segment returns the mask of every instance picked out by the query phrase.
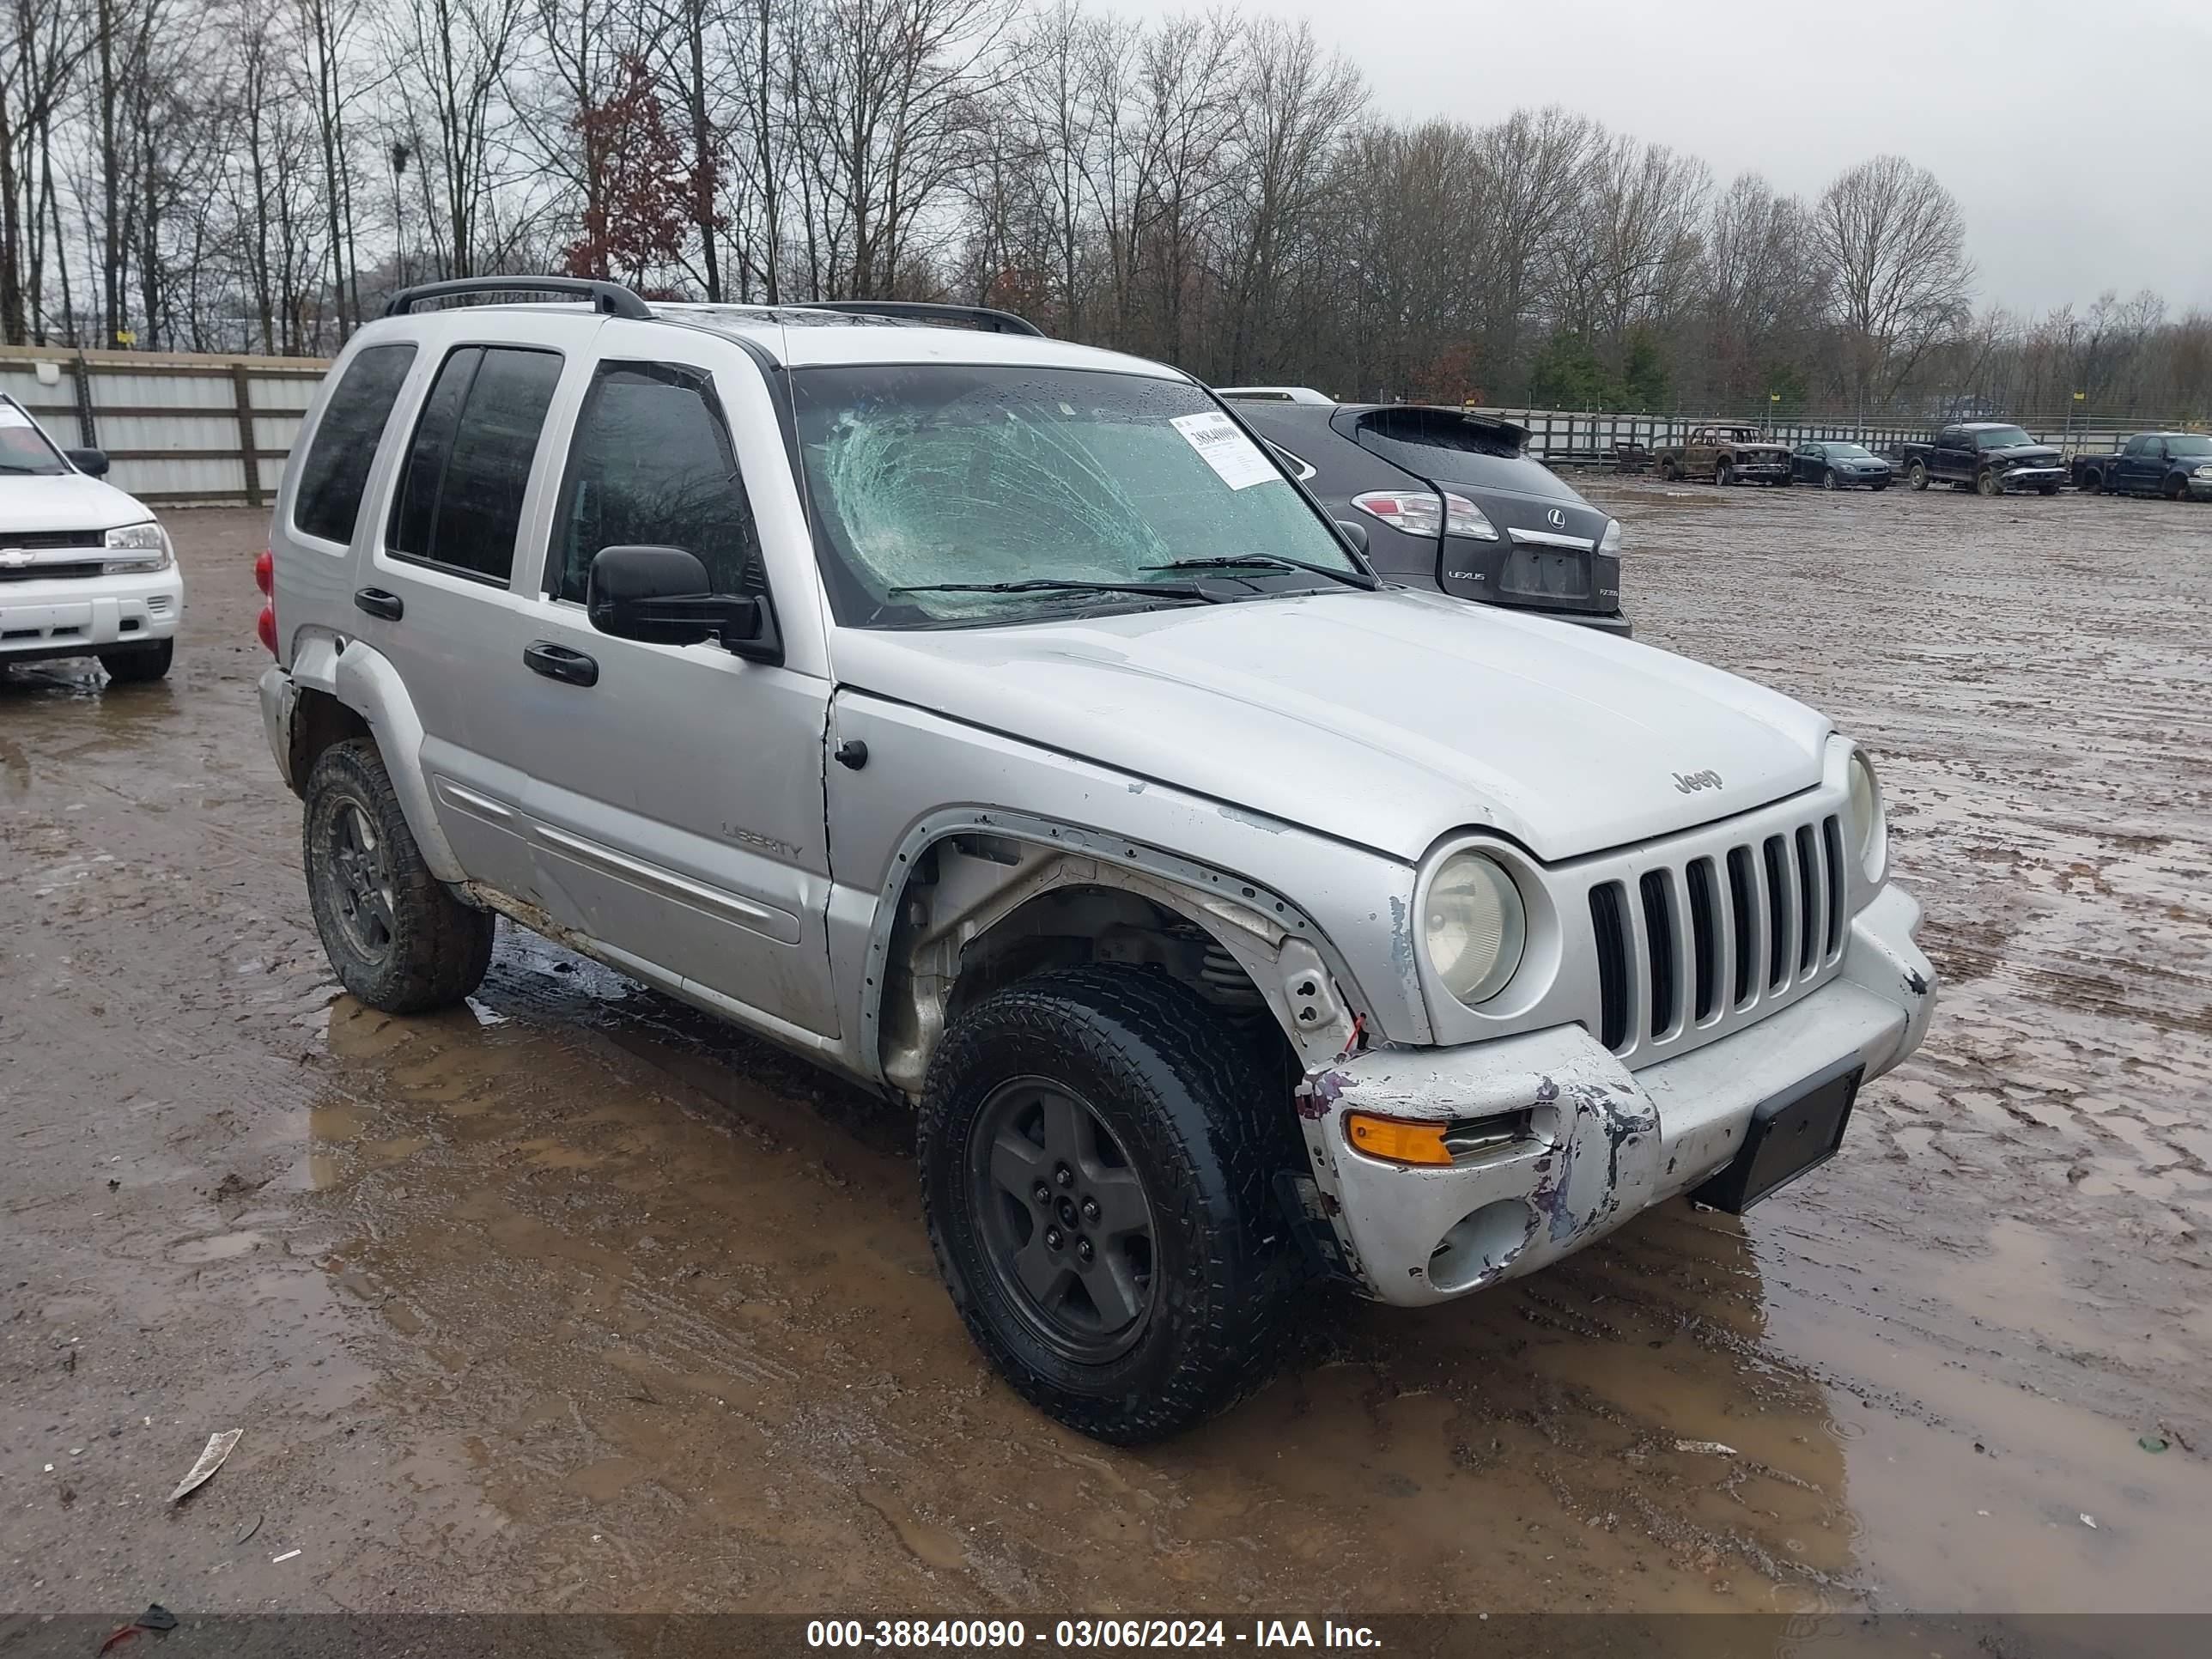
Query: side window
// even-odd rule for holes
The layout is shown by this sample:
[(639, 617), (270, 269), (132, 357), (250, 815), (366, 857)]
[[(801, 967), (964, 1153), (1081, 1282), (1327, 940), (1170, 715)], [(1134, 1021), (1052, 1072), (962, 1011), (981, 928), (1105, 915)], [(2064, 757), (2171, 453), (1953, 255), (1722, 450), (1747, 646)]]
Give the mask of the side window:
[(412, 343), (367, 347), (356, 356), (329, 397), (302, 468), (293, 509), (293, 525), (301, 533), (343, 544), (351, 542), (362, 495), (386, 424), (416, 350)]
[(702, 560), (715, 592), (732, 594), (763, 592), (758, 537), (726, 420), (708, 373), (665, 363), (611, 362), (599, 366), (580, 416), (560, 499), (544, 586), (553, 598), (583, 602), (591, 562), (600, 550), (615, 544), (682, 547)]
[(442, 363), (418, 420), (392, 516), (386, 543), (392, 554), (504, 586), (513, 568), (522, 501), (544, 418), (562, 368), (558, 353), (529, 349), (471, 346), (457, 349)]

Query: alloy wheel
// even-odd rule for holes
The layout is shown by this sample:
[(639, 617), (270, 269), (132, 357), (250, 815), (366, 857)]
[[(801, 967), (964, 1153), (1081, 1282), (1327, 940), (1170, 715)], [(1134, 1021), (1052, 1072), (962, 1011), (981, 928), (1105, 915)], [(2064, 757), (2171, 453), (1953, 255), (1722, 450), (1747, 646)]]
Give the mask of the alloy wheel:
[(1155, 1299), (1155, 1224), (1142, 1182), (1109, 1125), (1080, 1096), (1046, 1079), (1013, 1079), (995, 1089), (978, 1110), (970, 1133), (969, 1172), (974, 1209), (988, 1259), (1008, 1298), (1040, 1337), (1060, 1353), (1083, 1363), (1103, 1364), (1130, 1350), (1142, 1334)]

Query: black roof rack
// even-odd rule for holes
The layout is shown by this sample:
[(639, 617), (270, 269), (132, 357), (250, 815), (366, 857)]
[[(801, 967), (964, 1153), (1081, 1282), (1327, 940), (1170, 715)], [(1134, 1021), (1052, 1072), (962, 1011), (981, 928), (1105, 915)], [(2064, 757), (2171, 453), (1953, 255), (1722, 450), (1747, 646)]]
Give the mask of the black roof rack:
[(932, 324), (965, 325), (986, 331), (1045, 337), (1044, 331), (1016, 313), (988, 307), (927, 302), (862, 300), (806, 301), (794, 308), (823, 310)]
[(606, 281), (563, 276), (499, 276), (451, 279), (408, 288), (393, 295), (385, 309), (385, 316), (401, 316), (429, 301), (462, 295), (501, 293), (544, 293), (591, 301), (596, 312), (633, 319), (652, 320), (655, 313), (636, 293), (623, 285)]

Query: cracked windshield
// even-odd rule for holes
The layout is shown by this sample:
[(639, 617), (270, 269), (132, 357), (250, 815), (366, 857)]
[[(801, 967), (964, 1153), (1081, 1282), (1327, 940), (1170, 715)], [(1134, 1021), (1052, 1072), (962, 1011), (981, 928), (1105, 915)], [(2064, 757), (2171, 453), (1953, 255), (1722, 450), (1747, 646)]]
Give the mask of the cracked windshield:
[(838, 617), (846, 625), (882, 628), (954, 626), (1322, 588), (1367, 579), (1271, 458), (1199, 387), (1170, 380), (1102, 372), (927, 366), (802, 369), (792, 376), (805, 466)]

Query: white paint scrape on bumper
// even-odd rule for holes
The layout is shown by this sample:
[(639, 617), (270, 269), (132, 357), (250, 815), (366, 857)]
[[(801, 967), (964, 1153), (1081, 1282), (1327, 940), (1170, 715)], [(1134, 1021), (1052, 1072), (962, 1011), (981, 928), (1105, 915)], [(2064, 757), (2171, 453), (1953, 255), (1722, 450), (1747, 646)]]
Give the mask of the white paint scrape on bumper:
[[(1914, 942), (1920, 908), (1907, 893), (1888, 886), (1855, 919), (1840, 972), (1816, 991), (1722, 1040), (1632, 1072), (1577, 1024), (1453, 1048), (1377, 1048), (1309, 1073), (1297, 1101), (1322, 1203), (1349, 1269), (1370, 1295), (1408, 1306), (1435, 1302), (1532, 1271), (1589, 1243), (1649, 1206), (1688, 1190), (1730, 1163), (1759, 1105), (1852, 1062), (1870, 1079), (1898, 1065), (1923, 1038), (1935, 1000), (1934, 971)], [(1383, 1162), (1352, 1148), (1343, 1120), (1352, 1111), (1426, 1121), (1511, 1119), (1526, 1123), (1520, 1133), (1437, 1167)]]

